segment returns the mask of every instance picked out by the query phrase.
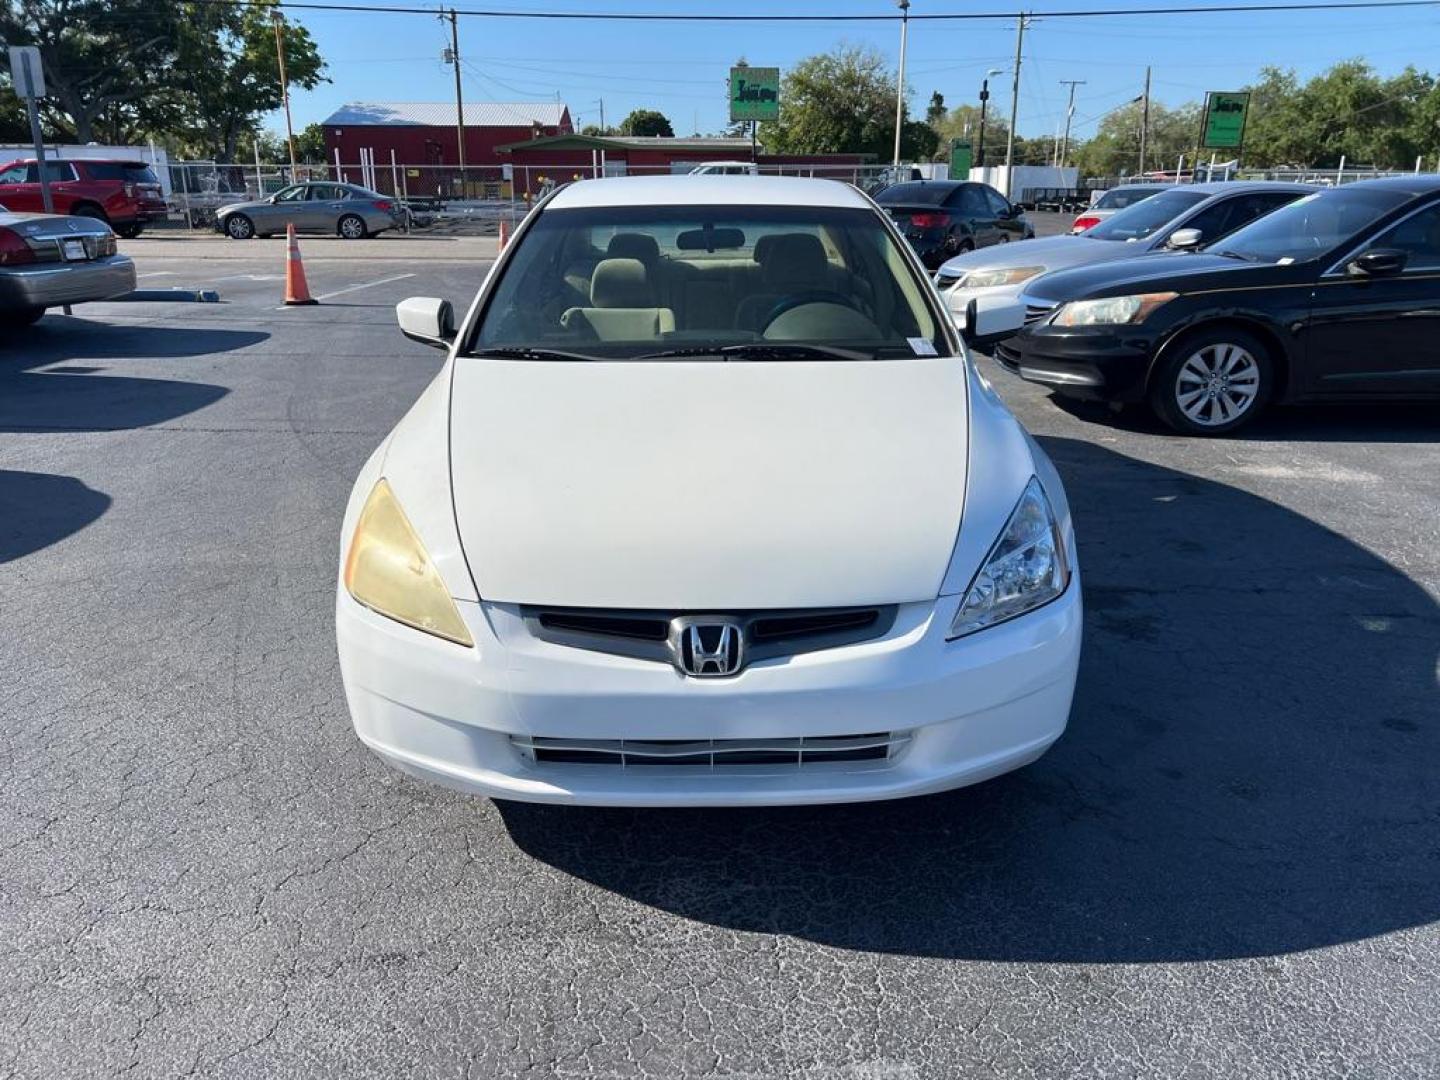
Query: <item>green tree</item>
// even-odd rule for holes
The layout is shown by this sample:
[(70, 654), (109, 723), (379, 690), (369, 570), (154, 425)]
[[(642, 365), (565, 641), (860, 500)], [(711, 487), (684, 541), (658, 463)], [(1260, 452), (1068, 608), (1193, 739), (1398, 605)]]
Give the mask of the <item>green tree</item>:
[[(280, 107), (282, 101), (273, 17), (274, 0), (255, 6), (232, 6), (191, 0), (178, 5), (183, 15), (176, 60), (176, 75), (169, 93), (158, 103), (154, 124), (166, 123), (165, 116), (180, 118), (178, 124), (170, 122), (185, 145), (197, 154), (223, 162), (234, 161), (241, 138), (254, 132), (262, 116)], [(324, 66), (315, 43), (304, 27), (288, 20), (284, 24), (286, 74), (292, 87), (312, 88), (324, 80)]]
[(619, 129), (620, 134), (631, 136), (652, 136), (673, 137), (674, 133), (671, 123), (661, 112), (655, 110), (637, 109), (627, 115), (621, 122)]
[(326, 163), (327, 155), (323, 124), (311, 123), (295, 135), (296, 154), (299, 161), (310, 164)]
[(943, 94), (939, 90), (933, 91), (926, 111), (925, 122), (935, 128), (946, 116), (948, 111), (945, 105)]
[[(948, 147), (952, 138), (970, 139), (973, 148), (975, 165), (979, 165), (980, 133), (980, 108), (974, 105), (964, 104), (947, 110), (944, 116), (931, 121), (942, 147)], [(987, 110), (985, 118), (985, 158), (988, 165), (1003, 164), (1008, 125), (1004, 118), (996, 115), (995, 110)]]
[[(896, 79), (876, 49), (850, 46), (804, 59), (787, 72), (782, 81), (780, 119), (760, 125), (760, 140), (768, 151), (778, 153), (869, 153), (882, 160), (889, 160), (893, 151), (896, 91)], [(902, 126), (901, 156), (910, 160), (928, 159), (937, 144), (933, 128), (922, 122), (909, 122)]]
[[(1069, 157), (1079, 167), (1081, 177), (1107, 177), (1136, 173), (1139, 167), (1139, 154), (1144, 108), (1138, 99), (1112, 111), (1103, 118), (1095, 135), (1071, 151)], [(1182, 154), (1191, 160), (1200, 134), (1200, 105), (1190, 103), (1171, 109), (1152, 99), (1150, 109), (1146, 169), (1174, 168)]]
[(0, 6), (0, 36), (10, 45), (30, 44), (39, 47), (48, 94), (43, 106), (49, 130), (62, 138), (83, 143), (116, 136), (135, 121), (138, 109), (162, 91), (170, 77), (183, 24), (177, 6), (145, 0), (9, 0)]

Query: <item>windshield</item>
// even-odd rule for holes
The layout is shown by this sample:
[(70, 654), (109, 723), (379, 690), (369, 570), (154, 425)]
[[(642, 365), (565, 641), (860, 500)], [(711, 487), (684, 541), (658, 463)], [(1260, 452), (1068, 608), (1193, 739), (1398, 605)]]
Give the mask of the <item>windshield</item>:
[(1082, 234), (1091, 239), (1118, 241), (1140, 240), (1147, 238), (1185, 212), (1209, 197), (1208, 193), (1172, 189), (1154, 195), (1121, 211)]
[(1321, 256), (1407, 201), (1411, 196), (1394, 190), (1341, 187), (1307, 196), (1285, 206), (1239, 230), (1216, 246), (1219, 251), (1262, 262), (1303, 261)]
[(1104, 192), (1094, 205), (1092, 209), (1100, 209), (1119, 210), (1135, 204), (1157, 194), (1165, 188), (1159, 187), (1150, 187), (1146, 188), (1128, 188), (1112, 189)]
[(877, 214), (872, 209), (801, 206), (644, 206), (544, 210), (521, 236), (485, 309), (470, 351), (568, 354), (565, 359), (659, 359), (654, 354), (721, 355), (739, 359), (807, 359), (823, 353), (861, 359), (948, 354), (951, 347), (925, 298), (925, 287)]

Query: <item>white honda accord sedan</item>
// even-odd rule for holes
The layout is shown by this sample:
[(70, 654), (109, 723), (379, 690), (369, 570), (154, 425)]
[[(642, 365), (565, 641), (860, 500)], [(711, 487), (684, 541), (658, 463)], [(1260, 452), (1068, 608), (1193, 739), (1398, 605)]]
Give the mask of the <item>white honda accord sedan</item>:
[(457, 327), (447, 302), (416, 297), (397, 308), (403, 333), (448, 350), (445, 366), (361, 470), (344, 519), (336, 616), (339, 658), (356, 733), (386, 761), (413, 775), (495, 798), (559, 803), (678, 806), (839, 802), (918, 795), (976, 782), (1035, 761), (1063, 732), (1072, 702), (1082, 630), (1075, 541), (1065, 494), (1053, 466), (973, 368), (924, 269), (875, 203), (841, 182), (788, 178), (677, 176), (591, 180), (560, 189), (527, 216)]

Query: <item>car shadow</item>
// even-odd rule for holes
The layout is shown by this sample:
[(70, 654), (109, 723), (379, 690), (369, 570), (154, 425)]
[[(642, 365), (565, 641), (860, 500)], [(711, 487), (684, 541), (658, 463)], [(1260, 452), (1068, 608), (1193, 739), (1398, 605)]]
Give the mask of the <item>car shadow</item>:
[[(1235, 434), (1236, 439), (1249, 441), (1410, 443), (1440, 441), (1440, 402), (1418, 400), (1414, 401), (1363, 401), (1273, 406)], [(1106, 403), (1080, 400), (1056, 394), (1050, 396), (1052, 403), (1081, 421), (1106, 425), (1132, 433), (1174, 436), (1175, 432), (1158, 419), (1146, 406), (1134, 405), (1118, 411)]]
[(166, 422), (208, 406), (229, 393), (226, 387), (202, 382), (123, 375), (126, 366), (141, 361), (176, 359), (241, 349), (265, 340), (270, 336), (260, 331), (101, 324), (81, 319), (48, 316), (34, 327), (0, 341), (0, 432), (37, 432), (123, 430)]
[(1431, 596), (1400, 571), (1346, 538), (1264, 498), (1076, 441), (1045, 438), (1074, 502), (1087, 607), (1084, 655), (1069, 731), (1039, 763), (1005, 778), (947, 794), (891, 803), (721, 811), (599, 810), (502, 803), (499, 809), (516, 845), (539, 860), (598, 886), (686, 918), (745, 931), (790, 935), (841, 948), (964, 959), (1059, 962), (1151, 962), (1265, 956), (1352, 941), (1437, 920), (1435, 775), (1440, 763), (1440, 611)]
[(0, 565), (49, 546), (83, 529), (104, 514), (111, 504), (111, 496), (89, 487), (74, 477), (0, 469), (0, 521), (5, 523), (0, 530)]

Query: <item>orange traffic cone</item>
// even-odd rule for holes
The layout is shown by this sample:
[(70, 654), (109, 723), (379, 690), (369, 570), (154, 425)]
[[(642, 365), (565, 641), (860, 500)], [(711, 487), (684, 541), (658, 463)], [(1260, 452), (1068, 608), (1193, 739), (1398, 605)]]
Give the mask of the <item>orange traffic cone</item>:
[(498, 246), (498, 250), (503, 251), (508, 241), (508, 230), (506, 221), (502, 219), (499, 223)]
[(311, 297), (309, 292), (294, 226), (293, 223), (287, 225), (287, 240), (288, 248), (286, 270), (284, 304), (288, 306), (315, 305), (319, 302)]

